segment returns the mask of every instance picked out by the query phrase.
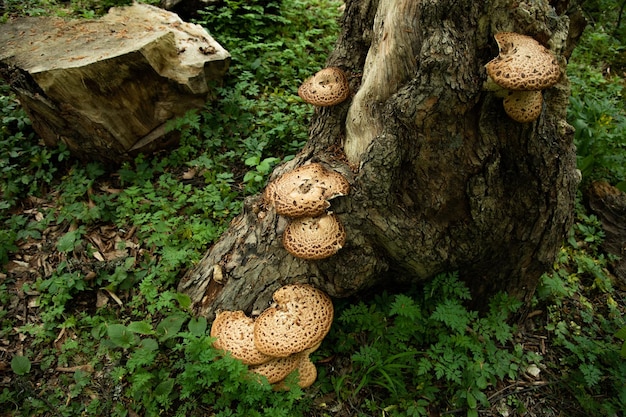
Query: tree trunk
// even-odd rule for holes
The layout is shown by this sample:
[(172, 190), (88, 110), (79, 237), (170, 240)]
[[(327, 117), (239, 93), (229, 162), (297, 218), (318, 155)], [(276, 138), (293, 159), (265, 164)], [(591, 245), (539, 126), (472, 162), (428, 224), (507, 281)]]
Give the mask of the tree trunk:
[[(410, 0), (348, 1), (343, 20), (343, 31), (327, 64), (345, 69), (351, 81), (352, 99), (337, 106), (317, 109), (307, 145), (296, 158), (273, 172), (275, 177), (308, 161), (318, 161), (348, 177), (352, 187), (349, 195), (332, 200), (332, 210), (345, 225), (348, 237), (344, 247), (328, 259), (313, 262), (292, 257), (282, 246), (281, 235), (287, 221), (262, 203), (261, 195), (247, 199), (243, 213), (234, 220), (229, 229), (179, 285), (180, 290), (190, 295), (199, 313), (211, 317), (217, 309), (241, 309), (251, 312), (265, 308), (275, 288), (290, 282), (308, 282), (335, 297), (348, 296), (383, 283), (425, 281), (444, 271), (458, 270), (471, 289), (477, 303), (502, 290), (528, 303), (542, 274), (552, 263), (570, 224), (577, 182), (572, 128), (565, 121), (569, 92), (568, 82), (564, 72), (569, 25), (568, 15), (557, 14), (547, 1), (532, 2), (455, 0), (423, 1)], [(530, 35), (551, 49), (559, 59), (563, 75), (558, 85), (544, 92), (544, 108), (538, 121), (522, 124), (509, 119), (502, 107), (502, 99), (482, 87), (486, 79), (485, 64), (499, 54), (493, 33), (511, 31)]]

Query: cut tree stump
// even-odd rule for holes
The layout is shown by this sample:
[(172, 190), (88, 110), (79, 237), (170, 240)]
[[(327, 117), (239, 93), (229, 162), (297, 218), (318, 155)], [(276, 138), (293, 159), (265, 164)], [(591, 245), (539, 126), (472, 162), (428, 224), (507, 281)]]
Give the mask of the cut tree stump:
[(175, 140), (175, 134), (167, 132), (166, 125), (169, 120), (183, 115), (188, 111), (205, 105), (212, 83), (221, 81), (229, 66), (230, 54), (199, 25), (183, 22), (177, 15), (149, 5), (137, 4), (129, 7), (112, 8), (107, 15), (97, 20), (66, 20), (58, 18), (20, 18), (0, 26), (0, 73), (15, 92), (33, 124), (34, 129), (48, 146), (56, 146), (61, 142), (67, 145), (72, 154), (83, 159), (118, 162), (140, 152), (147, 152), (162, 148)]

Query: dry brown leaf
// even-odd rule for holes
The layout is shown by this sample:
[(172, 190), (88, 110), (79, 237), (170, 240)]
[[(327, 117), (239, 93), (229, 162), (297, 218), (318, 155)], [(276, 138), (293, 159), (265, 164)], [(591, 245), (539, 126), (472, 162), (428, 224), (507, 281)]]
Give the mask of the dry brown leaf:
[(197, 172), (197, 168), (192, 168), (182, 174), (182, 179), (187, 180), (193, 179), (196, 176)]
[(102, 290), (97, 290), (96, 308), (101, 308), (107, 305), (108, 303), (109, 298)]
[(119, 297), (112, 291), (106, 288), (104, 288), (104, 290), (119, 306), (123, 306), (123, 303)]

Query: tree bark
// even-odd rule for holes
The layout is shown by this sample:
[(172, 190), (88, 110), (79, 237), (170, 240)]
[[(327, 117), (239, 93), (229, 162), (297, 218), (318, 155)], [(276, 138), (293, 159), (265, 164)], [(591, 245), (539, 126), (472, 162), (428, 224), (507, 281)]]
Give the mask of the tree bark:
[[(348, 235), (345, 246), (333, 257), (319, 261), (307, 261), (291, 257), (280, 244), (285, 220), (263, 204), (260, 195), (247, 199), (243, 212), (206, 255), (181, 281), (178, 289), (190, 295), (199, 313), (211, 317), (217, 309), (241, 309), (251, 312), (264, 309), (276, 288), (290, 282), (308, 282), (336, 297), (345, 297), (381, 284), (425, 281), (442, 272), (458, 270), (472, 291), (477, 304), (500, 290), (529, 302), (540, 277), (551, 265), (571, 222), (576, 187), (580, 178), (576, 171), (572, 129), (565, 121), (569, 92), (565, 70), (569, 20), (566, 14), (557, 14), (547, 1), (534, 2), (453, 0), (426, 1), (404, 0), (349, 0), (343, 18), (343, 30), (327, 64), (345, 69), (351, 79), (352, 99), (337, 106), (316, 110), (307, 145), (295, 159), (275, 170), (273, 178), (308, 161), (319, 161), (346, 176), (352, 185), (349, 195), (332, 200), (332, 209), (344, 224)], [(522, 124), (512, 121), (504, 112), (501, 99), (482, 88), (486, 77), (484, 65), (499, 53), (492, 35), (503, 30), (530, 35), (551, 49), (560, 60), (563, 75), (558, 85), (544, 92), (544, 109), (538, 121)]]
[(609, 263), (609, 267), (615, 276), (617, 284), (620, 288), (626, 289), (626, 193), (623, 192), (604, 181), (594, 181), (585, 191), (585, 196), (591, 210), (600, 219), (605, 235), (602, 244), (602, 249), (607, 253), (617, 257)]

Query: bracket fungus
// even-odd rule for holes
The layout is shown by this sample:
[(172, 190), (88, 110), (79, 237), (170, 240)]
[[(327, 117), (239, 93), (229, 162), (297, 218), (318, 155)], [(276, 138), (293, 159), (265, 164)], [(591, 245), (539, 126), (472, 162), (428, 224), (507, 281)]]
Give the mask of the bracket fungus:
[(306, 102), (318, 106), (330, 106), (338, 104), (346, 100), (349, 96), (350, 92), (348, 80), (344, 72), (340, 69), (336, 67), (328, 67), (319, 71), (314, 75), (305, 80), (298, 90), (298, 95)]
[(538, 42), (533, 37), (511, 32), (501, 32), (494, 35), (499, 51), (499, 55), (484, 66), (490, 79), (502, 89), (508, 90), (503, 104), (506, 112), (512, 119), (522, 123), (533, 121), (540, 115), (543, 101), (540, 91), (553, 86), (560, 80), (561, 74), (559, 63), (554, 54)]
[(503, 101), (503, 106), (507, 114), (514, 120), (521, 123), (530, 122), (537, 119), (541, 113), (542, 110), (543, 98), (541, 91), (508, 91)]
[(297, 369), (300, 363), (303, 353), (297, 353), (286, 357), (275, 357), (264, 363), (250, 368), (250, 371), (267, 378), (270, 384), (274, 384), (282, 381), (292, 372)]
[(276, 306), (268, 308), (256, 319), (254, 329), (254, 340), (258, 350), (268, 355), (278, 357), (284, 357), (316, 347), (328, 333), (332, 324), (334, 311), (332, 301), (326, 293), (309, 285), (303, 284), (291, 284), (278, 289), (273, 296)]
[(333, 320), (334, 309), (331, 298), (322, 291), (307, 284), (291, 284), (278, 289), (273, 295), (275, 303), (255, 319), (249, 317), (242, 311), (222, 311), (216, 317), (211, 328), (211, 336), (216, 338), (213, 347), (227, 351), (235, 358), (248, 365), (251, 372), (265, 377), (277, 389), (285, 389), (284, 380), (290, 373), (297, 369), (299, 374), (298, 386), (305, 388), (313, 384), (317, 377), (317, 369), (308, 356), (317, 349), (329, 331)]
[(246, 315), (243, 311), (222, 311), (216, 317), (213, 323), (210, 333), (211, 337), (215, 337), (214, 347), (223, 350), (230, 352), (233, 357), (240, 360), (245, 364), (250, 365), (259, 365), (267, 362), (273, 358), (260, 352), (256, 347), (254, 341), (254, 320)]
[(294, 256), (300, 258), (310, 260), (317, 260), (326, 258), (332, 256), (345, 245), (346, 235), (344, 227), (334, 214), (331, 213), (320, 216), (294, 219), (287, 225), (283, 235), (283, 244), (286, 250)]
[(274, 206), (278, 214), (290, 217), (309, 217), (323, 214), (330, 205), (329, 200), (338, 196), (346, 195), (349, 191), (350, 186), (347, 180), (341, 174), (327, 169), (318, 163), (311, 163), (295, 169), (282, 175), (267, 186), (265, 192), (265, 201)]

